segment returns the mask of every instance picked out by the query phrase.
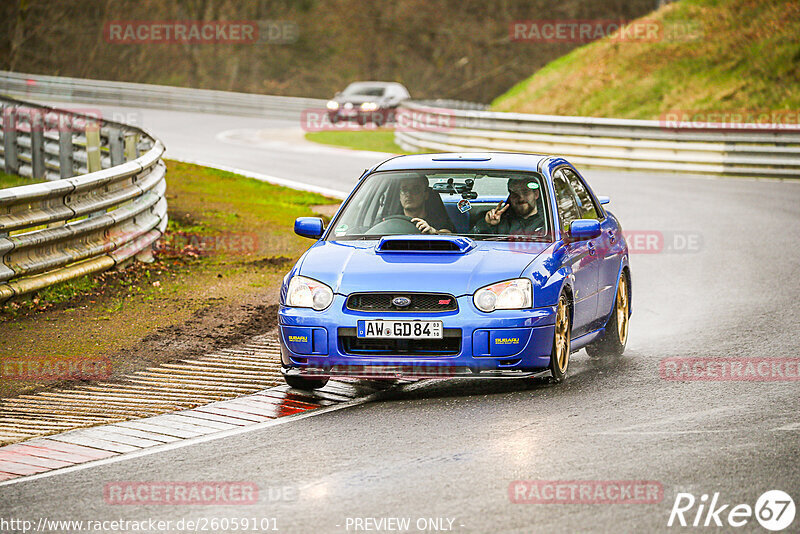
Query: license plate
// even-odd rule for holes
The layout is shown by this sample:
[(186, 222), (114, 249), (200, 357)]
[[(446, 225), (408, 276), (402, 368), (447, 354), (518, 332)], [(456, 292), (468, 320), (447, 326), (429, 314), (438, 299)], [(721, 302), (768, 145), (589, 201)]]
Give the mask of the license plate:
[(415, 321), (401, 320), (362, 320), (357, 322), (357, 337), (362, 338), (394, 338), (417, 339), (439, 339), (443, 338), (443, 325), (442, 321), (423, 321), (419, 320)]

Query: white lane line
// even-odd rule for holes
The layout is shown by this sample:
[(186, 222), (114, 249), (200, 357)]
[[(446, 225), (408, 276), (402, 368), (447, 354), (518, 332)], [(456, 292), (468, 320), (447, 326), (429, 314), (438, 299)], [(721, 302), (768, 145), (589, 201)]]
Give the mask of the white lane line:
[(348, 402), (306, 411), (264, 422), (202, 436), (191, 438), (176, 442), (155, 446), (145, 449), (99, 460), (92, 461), (68, 467), (0, 482), (0, 487), (27, 482), (128, 460), (208, 442), (256, 431), (271, 427), (276, 426), (362, 404), (372, 401), (379, 396), (381, 392), (377, 392)]
[[(705, 416), (727, 412), (734, 410), (736, 408), (724, 407), (722, 408), (717, 408), (696, 412), (692, 412), (643, 422), (618, 428), (608, 431), (610, 433), (626, 433), (624, 432), (637, 433), (635, 429), (648, 426), (668, 424), (699, 418)], [(673, 431), (666, 431), (670, 433)]]
[(313, 192), (337, 199), (345, 199), (349, 193), (325, 187), (277, 177), (251, 171), (205, 161), (177, 158), (171, 158), (176, 161), (208, 167), (230, 172), (274, 184), (288, 187), (299, 190)]
[(593, 433), (599, 435), (663, 435), (697, 434), (710, 433), (717, 433), (738, 432), (742, 429), (722, 429), (718, 430), (686, 430), (664, 431), (608, 431)]
[(791, 431), (800, 430), (800, 422), (796, 422), (794, 423), (790, 423), (783, 426), (771, 429), (773, 431)]
[[(374, 160), (379, 159), (386, 159), (398, 155), (395, 153), (352, 149), (327, 145), (306, 140), (304, 134), (307, 133), (300, 128), (294, 129), (274, 130), (240, 129), (225, 130), (215, 135), (216, 140), (228, 144), (239, 146), (262, 148), (269, 150), (288, 151), (299, 153), (314, 153), (344, 155), (351, 157), (357, 157)], [(267, 139), (259, 136), (263, 133), (278, 135), (283, 135), (293, 141)]]

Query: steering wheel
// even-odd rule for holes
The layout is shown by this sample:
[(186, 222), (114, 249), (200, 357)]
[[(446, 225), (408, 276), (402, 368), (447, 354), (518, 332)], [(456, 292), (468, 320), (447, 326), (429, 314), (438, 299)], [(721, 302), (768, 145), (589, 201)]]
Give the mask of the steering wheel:
[(411, 217), (403, 215), (393, 215), (386, 217), (367, 230), (366, 234), (421, 234), (415, 223), (411, 222)]

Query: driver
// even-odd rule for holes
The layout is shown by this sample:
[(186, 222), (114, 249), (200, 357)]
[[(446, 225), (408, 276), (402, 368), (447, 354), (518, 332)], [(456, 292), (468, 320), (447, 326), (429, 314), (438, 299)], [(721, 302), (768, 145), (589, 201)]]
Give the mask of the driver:
[(404, 216), (409, 217), (422, 234), (453, 233), (454, 227), (443, 208), (437, 211), (430, 195), (435, 194), (428, 186), (428, 179), (422, 175), (418, 175), (411, 178), (404, 179), (400, 184), (400, 202)]
[(544, 231), (545, 225), (545, 217), (543, 211), (539, 209), (539, 185), (535, 180), (520, 177), (508, 179), (507, 188), (509, 193), (508, 202), (501, 201), (497, 206), (485, 213), (484, 218), (478, 221), (470, 232), (474, 234), (499, 234), (503, 235), (524, 234), (531, 234), (538, 231)]

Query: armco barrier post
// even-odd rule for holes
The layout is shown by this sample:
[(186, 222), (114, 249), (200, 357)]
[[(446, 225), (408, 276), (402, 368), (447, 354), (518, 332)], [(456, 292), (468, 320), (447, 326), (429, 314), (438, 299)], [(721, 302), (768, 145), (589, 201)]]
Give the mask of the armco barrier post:
[(74, 159), (73, 154), (74, 148), (73, 144), (72, 123), (72, 118), (66, 115), (62, 120), (59, 131), (59, 171), (61, 179), (69, 178), (74, 175)]
[(19, 174), (18, 146), (17, 145), (17, 115), (15, 106), (3, 106), (4, 149), (5, 172), (12, 174)]
[(30, 109), (31, 143), (31, 157), (32, 177), (35, 179), (41, 179), (45, 177), (46, 173), (44, 157), (44, 118), (42, 110), (38, 109)]
[[(86, 138), (87, 168), (88, 173), (96, 172), (102, 170), (100, 147), (100, 125), (95, 123), (87, 123), (85, 132)], [(89, 213), (88, 218), (98, 217), (104, 214), (105, 210)]]
[(88, 173), (96, 172), (102, 169), (101, 165), (100, 138), (99, 125), (87, 123), (85, 132), (86, 138), (87, 168)]
[(138, 149), (139, 135), (133, 132), (126, 132), (124, 136), (124, 144), (125, 160), (130, 161), (134, 160), (139, 157)]
[(115, 128), (109, 128), (108, 134), (109, 140), (109, 147), (111, 163), (111, 166), (116, 166), (125, 162), (124, 155), (124, 148), (121, 129)]

